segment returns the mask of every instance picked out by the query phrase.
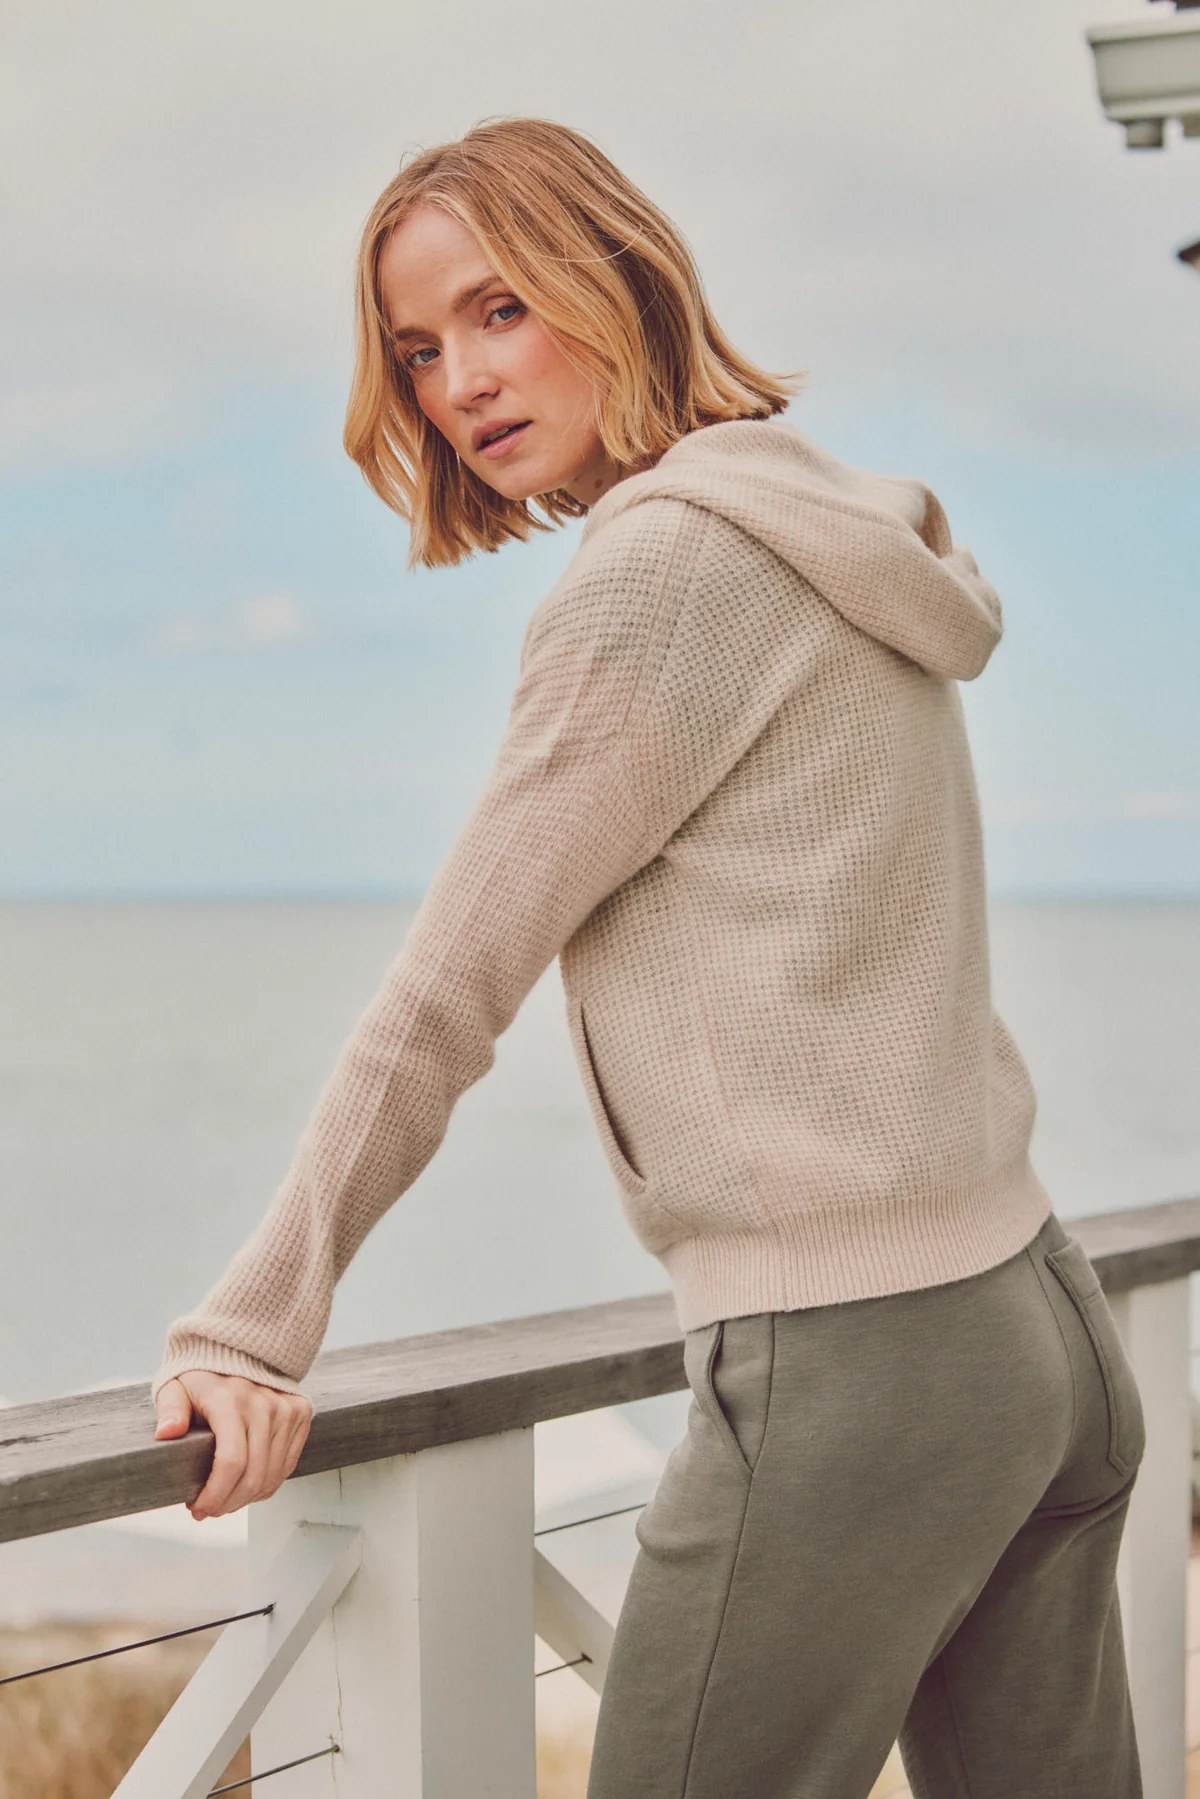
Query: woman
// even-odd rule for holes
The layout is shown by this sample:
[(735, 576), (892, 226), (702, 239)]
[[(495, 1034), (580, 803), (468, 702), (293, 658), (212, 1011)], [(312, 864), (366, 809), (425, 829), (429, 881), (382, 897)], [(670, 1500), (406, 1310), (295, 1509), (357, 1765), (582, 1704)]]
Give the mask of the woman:
[(206, 1418), (218, 1447), (194, 1516), (216, 1515), (271, 1493), (295, 1466), (310, 1414), (298, 1385), (322, 1342), (334, 1284), (373, 1224), (436, 1152), (456, 1098), (486, 1071), (525, 994), (558, 953), (578, 1064), (630, 1224), (672, 1277), (695, 1404), (640, 1534), (596, 1737), (591, 1799), (863, 1799), (898, 1734), (914, 1790), (927, 1799), (1133, 1799), (1140, 1789), (1114, 1580), (1117, 1547), (1143, 1441), (1139, 1398), (1093, 1272), (1057, 1219), (1028, 1159), (1034, 1100), (1024, 1063), (990, 1005), (980, 828), (956, 682), (980, 674), (1000, 634), (1000, 604), (927, 486), (847, 467), (775, 417), (792, 387), (741, 358), (714, 323), (688, 252), (671, 224), (588, 141), (558, 125), (520, 119), (490, 124), (409, 163), (374, 207), (360, 250), (357, 356), (345, 444), (378, 494), (411, 522), (413, 561), (442, 566), (570, 516), (587, 515), (578, 553), (529, 621), (509, 723), (490, 779), (340, 1060), (266, 1219), (197, 1311), (173, 1325), (155, 1388), (164, 1438)]

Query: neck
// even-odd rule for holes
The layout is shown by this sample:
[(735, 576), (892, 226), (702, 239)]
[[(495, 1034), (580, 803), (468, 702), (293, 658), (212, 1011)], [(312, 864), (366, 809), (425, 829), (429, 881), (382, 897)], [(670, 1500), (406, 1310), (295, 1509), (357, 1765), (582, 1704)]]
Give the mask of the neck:
[(599, 451), (568, 480), (562, 484), (566, 492), (583, 505), (592, 506), (611, 488), (633, 470), (613, 462), (603, 451)]

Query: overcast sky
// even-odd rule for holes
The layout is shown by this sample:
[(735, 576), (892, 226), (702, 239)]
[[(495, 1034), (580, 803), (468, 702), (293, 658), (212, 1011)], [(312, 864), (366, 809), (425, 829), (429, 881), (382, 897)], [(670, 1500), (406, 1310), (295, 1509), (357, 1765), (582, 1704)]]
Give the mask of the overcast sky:
[(437, 574), (406, 575), (404, 530), (367, 491), (338, 446), (348, 369), (351, 261), (360, 220), (406, 150), (447, 139), (487, 115), (537, 113), (583, 128), (672, 214), (693, 244), (719, 317), (743, 350), (769, 366), (809, 371), (790, 417), (845, 460), (927, 480), (1003, 597), (1009, 632), (985, 678), (968, 691), (994, 887), (1003, 891), (1200, 891), (1199, 606), (1200, 282), (1173, 254), (1200, 234), (1200, 140), (1134, 155), (1098, 108), (1086, 24), (1151, 13), (1139, 0), (789, 0), (789, 4), (440, 0), (35, 4), (8, 3), (1, 14), (0, 597), (0, 891), (10, 894), (420, 890), (464, 819), (501, 735), (524, 621), (572, 550), (573, 531)]

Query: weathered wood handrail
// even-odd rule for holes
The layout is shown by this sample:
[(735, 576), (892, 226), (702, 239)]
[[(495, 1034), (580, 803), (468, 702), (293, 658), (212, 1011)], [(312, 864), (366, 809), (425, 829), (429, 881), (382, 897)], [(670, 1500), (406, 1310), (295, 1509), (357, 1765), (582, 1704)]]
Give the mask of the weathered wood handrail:
[[(655, 1295), (327, 1352), (319, 1357), (305, 1386), (316, 1406), (310, 1435), (296, 1473), (303, 1476), (520, 1428), (540, 1421), (676, 1390), (684, 1385), (681, 1340), (670, 1296)], [(203, 1483), (212, 1448), (211, 1432), (197, 1429), (180, 1441), (156, 1443), (148, 1382), (0, 1410), (0, 1542), (163, 1506), (193, 1497)]]
[[(682, 1346), (671, 1298), (662, 1294), (327, 1352), (318, 1358), (307, 1386), (316, 1407), (311, 1433), (296, 1475), (303, 1476), (520, 1429), (540, 1421), (682, 1389)], [(0, 1410), (0, 1543), (187, 1500), (202, 1486), (212, 1447), (211, 1433), (198, 1429), (179, 1442), (155, 1443), (147, 1382)], [(1200, 1269), (1200, 1197), (1066, 1222), (1084, 1245), (1110, 1295), (1175, 1280)]]

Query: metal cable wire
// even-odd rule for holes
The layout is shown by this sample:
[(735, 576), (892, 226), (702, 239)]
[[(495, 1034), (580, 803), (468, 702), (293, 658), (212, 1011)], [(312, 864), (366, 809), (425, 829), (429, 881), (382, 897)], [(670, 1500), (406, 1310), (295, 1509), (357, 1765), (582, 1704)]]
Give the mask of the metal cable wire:
[(645, 1501), (584, 1518), (569, 1521), (565, 1523), (542, 1528), (534, 1532), (535, 1538), (626, 1514), (644, 1509), (650, 1501)]
[(304, 1756), (234, 1782), (228, 1783), (210, 1791), (207, 1799), (217, 1799), (217, 1796), (239, 1790), (277, 1773), (285, 1771), (323, 1757), (340, 1753), (340, 1745), (335, 1742), (325, 1749)]
[(184, 1628), (158, 1634), (103, 1650), (6, 1676), (0, 1677), (0, 1687), (40, 1675), (129, 1652), (138, 1648), (217, 1628), (230, 1623), (268, 1614), (275, 1610), (273, 1602), (262, 1607)]
[(590, 1663), (593, 1658), (582, 1652), (578, 1657), (539, 1671), (535, 1672), (535, 1679), (586, 1663)]

